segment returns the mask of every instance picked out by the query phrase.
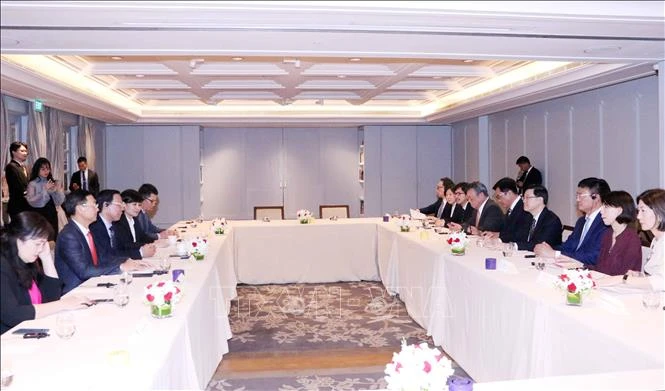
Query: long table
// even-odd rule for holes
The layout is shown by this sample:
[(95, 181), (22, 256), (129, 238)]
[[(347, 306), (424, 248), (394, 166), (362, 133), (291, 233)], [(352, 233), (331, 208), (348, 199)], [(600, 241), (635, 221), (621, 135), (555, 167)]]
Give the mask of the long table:
[[(228, 352), (228, 339), (232, 336), (228, 318), (228, 303), (235, 295), (236, 280), (231, 261), (233, 237), (230, 231), (226, 236), (208, 236), (208, 253), (204, 261), (172, 260), (172, 268), (185, 269), (185, 280), (181, 286), (183, 292), (182, 299), (175, 305), (172, 318), (154, 319), (149, 313), (149, 307), (142, 300), (144, 288), (148, 283), (171, 278), (171, 274), (146, 278), (135, 277), (129, 287), (130, 303), (122, 309), (111, 303), (98, 304), (88, 309), (74, 311), (77, 328), (75, 335), (69, 340), (60, 339), (55, 332), (55, 316), (23, 322), (17, 328), (49, 328), (51, 336), (43, 339), (23, 339), (9, 331), (1, 336), (3, 366), (8, 364), (15, 375), (11, 389), (37, 390), (42, 389), (205, 389), (224, 354)], [(92, 278), (69, 293), (85, 295), (91, 298), (113, 298), (113, 289), (97, 287), (97, 283), (106, 282), (119, 283), (119, 275)], [(205, 223), (195, 229), (188, 229), (181, 234), (186, 238), (208, 230)], [(155, 261), (176, 252), (175, 247), (159, 248)]]
[(641, 295), (611, 295), (595, 291), (581, 307), (565, 306), (563, 293), (554, 288), (550, 280), (557, 270), (547, 269), (542, 276), (521, 253), (507, 260), (514, 266), (514, 271), (485, 270), (485, 257), (503, 258), (501, 252), (476, 247), (472, 241), (465, 256), (453, 256), (443, 237), (432, 233), (429, 240), (421, 240), (418, 232), (402, 233), (393, 224), (380, 224), (378, 228), (378, 256), (382, 280), (386, 288), (404, 301), (411, 316), (429, 332), (436, 344), (441, 346), (477, 381), (490, 381), (663, 368), (664, 327), (662, 311), (647, 311), (641, 305)]

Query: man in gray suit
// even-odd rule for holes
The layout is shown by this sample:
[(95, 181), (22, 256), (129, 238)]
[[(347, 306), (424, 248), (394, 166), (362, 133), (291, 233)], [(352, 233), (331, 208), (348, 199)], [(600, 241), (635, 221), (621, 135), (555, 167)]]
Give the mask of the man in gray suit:
[(489, 194), (486, 185), (477, 181), (470, 183), (466, 193), (468, 201), (475, 210), (470, 219), (461, 224), (452, 223), (448, 224), (450, 228), (456, 230), (463, 230), (468, 233), (475, 235), (480, 235), (486, 232), (498, 233), (502, 230), (504, 222), (504, 217), (501, 208), (493, 201), (489, 198)]

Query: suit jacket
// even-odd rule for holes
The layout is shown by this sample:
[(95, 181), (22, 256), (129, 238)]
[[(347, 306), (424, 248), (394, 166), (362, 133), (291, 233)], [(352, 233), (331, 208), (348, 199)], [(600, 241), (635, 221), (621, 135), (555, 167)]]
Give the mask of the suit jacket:
[[(99, 180), (98, 179), (98, 175), (92, 170), (88, 169), (88, 191), (96, 197), (100, 190)], [(81, 174), (80, 170), (73, 173), (71, 179), (69, 187), (70, 191), (74, 191), (72, 184), (76, 183), (82, 189)]]
[(135, 219), (135, 221), (142, 229), (145, 234), (153, 241), (159, 239), (159, 233), (165, 230), (158, 227), (153, 224), (149, 216), (142, 210)]
[[(522, 241), (517, 242), (519, 250), (524, 250), (533, 251), (535, 245), (545, 242), (549, 244), (554, 249), (562, 243), (562, 224), (559, 218), (556, 214), (545, 207), (539, 217), (533, 232), (532, 237), (528, 241), (528, 230), (527, 233), (527, 237)], [(532, 215), (528, 225), (530, 229), (534, 217)]]
[(420, 208), (420, 212), (426, 215), (433, 215), (438, 217), (437, 213), (441, 205), (444, 201), (441, 197), (432, 204), (426, 207)]
[(462, 223), (460, 224), (468, 224), (473, 225), (475, 222), (475, 209), (471, 206), (470, 202), (466, 204), (466, 209), (464, 209)]
[[(117, 274), (121, 271), (119, 267), (126, 259), (118, 257), (113, 257), (98, 250), (97, 252), (99, 262), (97, 266), (93, 266), (92, 256), (86, 238), (76, 224), (70, 220), (58, 235), (55, 251), (55, 264), (58, 274), (64, 285), (63, 290), (63, 294), (73, 289), (88, 279), (94, 277), (109, 274)], [(96, 242), (94, 247), (98, 248)]]
[(522, 187), (520, 187), (520, 193), (523, 194), (525, 189), (532, 185), (542, 185), (542, 176), (539, 170), (532, 166), (527, 175), (526, 171), (519, 177), (517, 181), (523, 181)]
[(588, 231), (579, 249), (577, 249), (581, 236), (585, 221), (585, 216), (580, 217), (577, 221), (573, 231), (566, 241), (558, 249), (562, 254), (575, 259), (585, 264), (595, 265), (600, 251), (602, 236), (608, 228), (603, 222), (600, 213), (598, 213)]
[(29, 181), (20, 164), (14, 160), (12, 160), (5, 166), (5, 175), (9, 190), (9, 199), (7, 209), (9, 216), (14, 215), (24, 211), (32, 209), (25, 198), (27, 186)]
[(147, 243), (152, 243), (154, 240), (147, 236), (138, 223), (136, 218), (134, 218), (134, 229), (136, 237), (135, 241), (126, 216), (124, 213), (119, 220), (113, 223), (115, 231), (116, 247), (121, 251), (135, 250), (138, 251), (140, 247)]
[(136, 259), (143, 259), (138, 248), (122, 249), (117, 247), (117, 233), (116, 236), (116, 244), (115, 249), (111, 244), (110, 236), (102, 219), (99, 216), (97, 220), (89, 226), (89, 228), (93, 234), (93, 236), (98, 252), (103, 252), (113, 257), (120, 257)]
[(518, 242), (527, 240), (531, 222), (533, 219), (532, 215), (523, 210), (523, 202), (520, 198), (509, 215), (505, 215), (503, 228), (500, 233), (500, 238), (504, 243), (513, 242)]
[[(3, 258), (0, 261), (0, 333), (4, 333), (25, 320), (35, 319), (35, 309), (32, 303), (27, 289), (20, 285), (17, 274), (11, 267), (9, 263), (9, 259)], [(40, 274), (36, 281), (42, 296), (42, 304), (60, 299), (62, 282), (59, 279), (53, 278)]]
[[(504, 222), (504, 216), (500, 207), (491, 199), (488, 199), (481, 213), (477, 228), (481, 231), (501, 232)], [(474, 213), (464, 226), (465, 231), (470, 226), (475, 226), (475, 222), (478, 211), (474, 209)]]
[(446, 223), (446, 225), (451, 222), (458, 223), (456, 224), (461, 224), (464, 222), (464, 218), (465, 210), (459, 204), (455, 204), (454, 209), (453, 209), (451, 204), (452, 213), (451, 215), (451, 210), (444, 214), (444, 219)]

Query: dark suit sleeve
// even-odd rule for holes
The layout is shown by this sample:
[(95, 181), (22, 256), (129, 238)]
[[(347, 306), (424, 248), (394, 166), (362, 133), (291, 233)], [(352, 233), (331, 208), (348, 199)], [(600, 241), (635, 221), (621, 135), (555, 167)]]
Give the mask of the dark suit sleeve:
[(491, 204), (487, 203), (484, 209), (485, 215), (486, 216), (482, 216), (482, 222), (479, 222), (480, 227), (477, 228), (482, 231), (499, 232), (503, 229), (504, 216), (500, 208), (495, 204)]
[(449, 218), (447, 222), (453, 222), (458, 224), (462, 224), (464, 219), (464, 210), (460, 205), (456, 205), (454, 212), (453, 210), (453, 215)]
[(442, 200), (437, 200), (436, 202), (428, 206), (419, 209), (420, 212), (426, 215), (435, 215), (437, 212), (441, 204)]
[[(91, 255), (86, 243), (81, 241), (84, 240), (82, 233), (80, 238), (76, 237), (76, 233), (71, 230), (65, 232), (64, 229), (58, 237), (58, 241), (56, 247), (59, 257), (62, 261), (68, 265), (71, 270), (80, 280), (84, 281), (90, 278), (108, 274), (116, 274), (120, 272), (119, 265), (115, 264), (110, 264), (102, 265), (103, 262), (100, 261), (100, 265), (96, 267), (93, 265)], [(98, 257), (101, 255), (98, 252)]]
[(95, 171), (89, 170), (90, 179), (89, 182), (89, 187), (91, 194), (92, 192), (95, 197), (99, 193), (100, 189), (99, 179), (97, 174)]
[[(587, 233), (584, 241), (578, 249), (572, 248), (565, 245), (570, 241), (566, 241), (562, 246), (561, 253), (577, 260), (585, 264), (595, 265), (600, 251), (602, 237), (607, 227), (601, 222), (595, 221)], [(578, 240), (574, 243), (579, 243), (579, 237)], [(600, 216), (598, 215), (596, 221)]]
[(527, 242), (526, 240), (518, 242), (518, 249), (521, 250), (533, 251), (535, 245), (545, 242), (549, 244), (553, 248), (561, 244), (562, 226), (558, 217), (553, 214), (541, 215), (538, 222), (531, 241)]
[(101, 251), (101, 256), (105, 258), (105, 260), (112, 260), (108, 263), (119, 263), (113, 260), (115, 258), (120, 258), (121, 262), (119, 264), (124, 262), (127, 258), (138, 259), (142, 259), (139, 249), (113, 249), (110, 243), (110, 239), (104, 223), (99, 220), (91, 225), (90, 229), (93, 233), (94, 240), (97, 247), (98, 253)]
[(70, 181), (69, 188), (70, 191), (74, 191), (73, 184), (77, 183), (76, 184), (80, 187), (79, 188), (81, 187), (80, 178), (80, 171), (77, 171), (73, 173)]

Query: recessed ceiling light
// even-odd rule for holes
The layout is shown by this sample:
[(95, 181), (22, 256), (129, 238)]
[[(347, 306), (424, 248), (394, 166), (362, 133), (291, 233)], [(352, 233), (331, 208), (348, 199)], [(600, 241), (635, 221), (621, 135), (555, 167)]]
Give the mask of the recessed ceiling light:
[(112, 56), (111, 59), (114, 60), (122, 60), (123, 58), (124, 57), (116, 56)]
[(235, 61), (241, 61), (245, 58), (241, 57), (232, 57), (232, 60)]
[(471, 63), (475, 60), (466, 59), (468, 60), (465, 60), (462, 62), (467, 63)]
[(145, 76), (142, 74), (137, 74), (136, 76), (137, 78), (141, 78)]
[(350, 58), (349, 61), (353, 62), (357, 62), (362, 60), (359, 58)]

